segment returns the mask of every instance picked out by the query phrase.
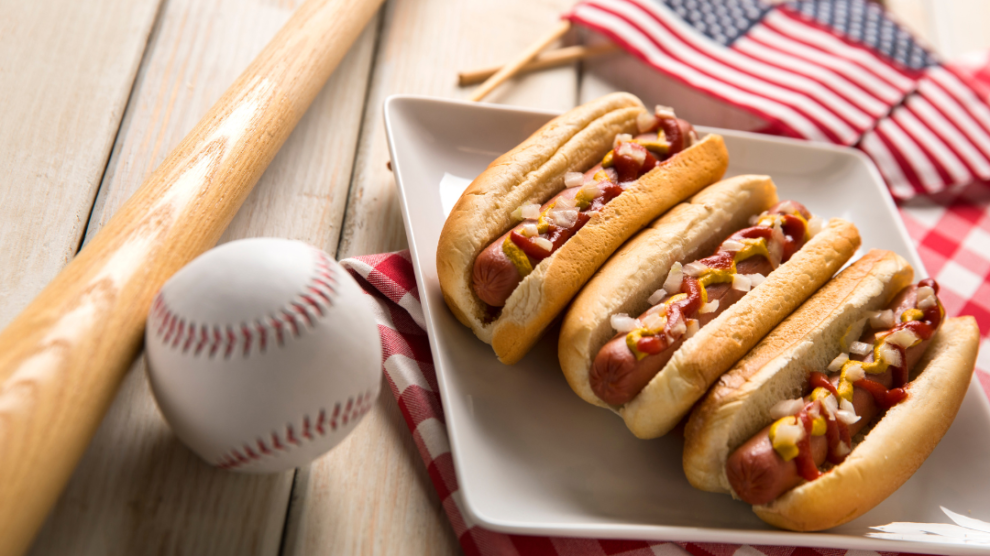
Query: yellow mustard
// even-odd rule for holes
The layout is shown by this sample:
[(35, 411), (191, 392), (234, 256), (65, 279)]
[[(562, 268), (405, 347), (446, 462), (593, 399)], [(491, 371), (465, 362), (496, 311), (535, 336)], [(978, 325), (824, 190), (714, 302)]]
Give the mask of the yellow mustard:
[(769, 431), (769, 437), (774, 449), (785, 461), (789, 461), (793, 459), (797, 456), (799, 451), (795, 442), (787, 441), (778, 438), (777, 431), (779, 426), (784, 425), (788, 425), (792, 426), (797, 424), (797, 418), (794, 416), (786, 416), (779, 419), (772, 424)]
[(525, 277), (533, 271), (533, 267), (524, 251), (511, 240), (511, 235), (504, 240), (502, 247), (503, 252), (516, 268), (521, 277)]

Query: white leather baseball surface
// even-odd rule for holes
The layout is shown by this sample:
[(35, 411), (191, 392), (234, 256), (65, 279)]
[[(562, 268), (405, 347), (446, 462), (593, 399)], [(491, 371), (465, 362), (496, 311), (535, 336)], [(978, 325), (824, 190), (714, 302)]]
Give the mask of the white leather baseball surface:
[(381, 382), (381, 344), (370, 303), (353, 278), (326, 253), (302, 242), (271, 238), (258, 238), (231, 242), (204, 253), (173, 276), (157, 294), (147, 321), (146, 346), (149, 379), (159, 407), (177, 436), (207, 462), (225, 469), (253, 472), (277, 472), (304, 465), (336, 445), (353, 429), (377, 398)]

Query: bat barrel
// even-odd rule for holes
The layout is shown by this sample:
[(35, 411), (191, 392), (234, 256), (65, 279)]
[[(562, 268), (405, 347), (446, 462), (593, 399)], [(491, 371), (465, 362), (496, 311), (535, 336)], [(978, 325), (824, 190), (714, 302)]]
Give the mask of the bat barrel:
[(144, 323), (153, 295), (174, 272), (216, 243), (242, 203), (325, 82), (381, 4), (381, 0), (307, 0), (209, 112), (73, 261), (0, 333), (0, 555), (23, 554), (61, 492), (109, 406), (126, 371), (140, 351)]

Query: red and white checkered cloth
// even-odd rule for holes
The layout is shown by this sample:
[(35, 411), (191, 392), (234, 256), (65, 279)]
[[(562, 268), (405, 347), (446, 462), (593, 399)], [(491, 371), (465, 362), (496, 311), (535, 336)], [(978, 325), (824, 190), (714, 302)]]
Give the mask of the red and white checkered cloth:
[[(465, 553), (469, 555), (638, 555), (753, 556), (843, 556), (845, 550), (722, 544), (678, 543), (538, 537), (503, 534), (483, 529), (471, 521), (462, 508), (454, 466), (419, 294), (408, 251), (345, 259), (341, 262), (376, 301), (376, 317), (382, 339), (384, 372), (450, 521)], [(990, 190), (982, 186), (937, 199), (917, 200), (902, 208), (902, 215), (928, 269), (943, 287), (940, 294), (949, 314), (975, 314), (983, 335), (979, 375), (985, 391), (990, 393), (990, 342), (986, 337), (990, 329)], [(856, 551), (862, 555), (876, 553)]]

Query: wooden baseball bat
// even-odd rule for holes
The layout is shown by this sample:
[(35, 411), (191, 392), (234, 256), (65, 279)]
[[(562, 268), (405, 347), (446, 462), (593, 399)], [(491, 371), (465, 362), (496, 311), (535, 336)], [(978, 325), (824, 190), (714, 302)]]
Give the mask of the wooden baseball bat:
[(153, 295), (173, 273), (215, 243), (309, 105), (378, 8), (383, 0), (307, 0), (199, 123), (95, 237), (0, 335), (0, 555), (23, 554), (63, 489), (110, 404), (128, 368), (139, 353), (145, 320)]

